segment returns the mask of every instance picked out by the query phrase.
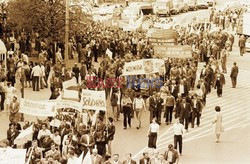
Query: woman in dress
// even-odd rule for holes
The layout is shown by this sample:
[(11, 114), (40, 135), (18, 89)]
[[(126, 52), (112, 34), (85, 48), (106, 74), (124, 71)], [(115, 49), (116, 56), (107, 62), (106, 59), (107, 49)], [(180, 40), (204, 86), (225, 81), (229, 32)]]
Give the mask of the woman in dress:
[(158, 137), (159, 131), (159, 124), (157, 122), (156, 118), (154, 118), (153, 117), (152, 122), (149, 127), (148, 134), (149, 139), (148, 142), (148, 147), (151, 148), (156, 149), (157, 135)]
[(219, 106), (216, 106), (215, 108), (216, 114), (213, 120), (212, 124), (214, 125), (214, 130), (213, 128), (215, 135), (216, 133), (216, 138), (215, 142), (218, 142), (216, 143), (220, 142), (220, 135), (224, 130), (222, 124), (222, 115), (220, 111), (221, 110)]
[(11, 83), (7, 83), (6, 94), (5, 104), (6, 106), (7, 114), (9, 114), (9, 107), (10, 103), (13, 99), (14, 93), (17, 91), (16, 88), (11, 85)]

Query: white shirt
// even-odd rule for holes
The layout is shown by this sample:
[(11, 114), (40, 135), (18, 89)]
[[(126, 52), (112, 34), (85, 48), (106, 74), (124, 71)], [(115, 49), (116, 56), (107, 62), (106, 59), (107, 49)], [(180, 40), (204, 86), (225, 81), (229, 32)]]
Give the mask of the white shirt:
[(39, 139), (43, 136), (51, 136), (51, 134), (50, 130), (46, 129), (46, 130), (41, 129), (38, 134), (38, 137), (37, 138)]
[(179, 88), (180, 86), (179, 90), (180, 88), (180, 93), (184, 93), (184, 85), (182, 84), (180, 84)]
[(145, 107), (145, 103), (143, 99), (141, 98), (135, 98), (133, 103), (136, 110), (137, 109), (141, 109)]
[(32, 70), (31, 74), (34, 76), (36, 76), (40, 77), (40, 76), (42, 73), (41, 67), (37, 65), (38, 66), (33, 67)]
[(167, 157), (168, 161), (168, 162), (172, 162), (172, 159), (173, 155), (172, 151), (168, 151), (168, 159)]
[(51, 134), (51, 136), (50, 136), (55, 143), (55, 144), (60, 145), (61, 145), (61, 136), (57, 135), (57, 137), (55, 134)]
[(159, 131), (159, 124), (155, 123), (152, 123), (151, 122), (149, 131), (153, 133), (158, 133)]
[(182, 135), (184, 131), (184, 126), (180, 123), (175, 123), (173, 126), (174, 135)]
[(44, 65), (41, 65), (41, 71), (42, 71), (41, 75), (44, 76), (45, 76), (45, 69)]

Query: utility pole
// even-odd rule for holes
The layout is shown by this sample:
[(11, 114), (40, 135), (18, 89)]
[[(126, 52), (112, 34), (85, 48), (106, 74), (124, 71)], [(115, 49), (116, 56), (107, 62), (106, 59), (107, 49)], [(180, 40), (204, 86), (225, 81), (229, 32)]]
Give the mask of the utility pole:
[(69, 46), (68, 41), (69, 43), (69, 1), (71, 0), (65, 0), (66, 7), (65, 22), (65, 51), (64, 58), (65, 64), (66, 64), (69, 58), (68, 59)]

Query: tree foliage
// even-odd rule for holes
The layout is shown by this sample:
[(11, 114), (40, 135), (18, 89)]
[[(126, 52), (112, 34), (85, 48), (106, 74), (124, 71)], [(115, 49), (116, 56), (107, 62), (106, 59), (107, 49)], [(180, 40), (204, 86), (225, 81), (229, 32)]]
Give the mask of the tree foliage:
[[(21, 31), (34, 31), (38, 32), (41, 37), (50, 37), (54, 39), (63, 39), (65, 31), (65, 11), (66, 9), (65, 4), (65, 0), (13, 0), (8, 3), (7, 8), (8, 13), (7, 17), (7, 24), (13, 29)], [(70, 7), (70, 32), (71, 34), (79, 31), (84, 24), (83, 22), (88, 21), (87, 16), (84, 14), (79, 6)]]

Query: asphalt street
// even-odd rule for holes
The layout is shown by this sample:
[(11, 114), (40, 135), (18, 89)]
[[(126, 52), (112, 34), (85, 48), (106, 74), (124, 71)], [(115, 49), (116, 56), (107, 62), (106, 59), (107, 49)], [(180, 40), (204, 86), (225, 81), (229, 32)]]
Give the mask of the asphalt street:
[[(246, 53), (243, 57), (239, 55), (239, 49), (237, 46), (237, 39), (233, 48), (233, 51), (228, 58), (227, 66), (229, 73), (233, 63), (233, 62), (237, 62), (240, 69), (238, 80), (238, 84), (236, 89), (231, 88), (231, 83), (229, 74), (225, 74), (226, 80), (226, 84), (223, 91), (223, 98), (218, 98), (214, 89), (207, 97), (207, 105), (203, 111), (201, 121), (201, 126), (190, 130), (184, 137), (183, 155), (180, 159), (180, 163), (191, 164), (232, 164), (237, 163), (246, 164), (250, 163), (250, 148), (250, 106), (249, 95), (250, 87), (249, 83), (250, 79), (250, 53)], [(142, 116), (142, 128), (137, 131), (134, 118), (132, 121), (132, 128), (128, 128), (127, 130), (123, 130), (122, 117), (115, 123), (116, 129), (115, 138), (113, 142), (112, 151), (119, 154), (121, 159), (125, 159), (125, 153), (132, 153), (135, 160), (141, 157), (143, 151), (150, 151), (146, 148), (148, 139), (147, 134), (149, 123), (149, 112), (144, 112)], [(212, 133), (212, 127), (211, 123), (214, 115), (214, 106), (220, 105), (222, 109), (223, 119), (223, 125), (226, 131), (222, 134), (221, 143), (214, 143), (215, 136)], [(173, 143), (173, 138), (172, 125), (168, 125), (162, 124), (160, 128), (160, 134), (157, 145), (159, 151), (162, 153), (166, 150), (169, 143)], [(50, 95), (50, 89), (44, 89), (39, 92), (35, 92), (30, 88), (25, 88), (25, 98), (35, 100), (47, 100)], [(0, 139), (5, 138), (9, 122), (5, 113), (0, 113)], [(193, 20), (192, 19), (195, 15), (204, 16), (208, 15), (208, 10), (202, 10), (200, 11), (187, 13), (176, 16), (173, 18), (189, 19), (185, 21)], [(37, 119), (31, 116), (25, 115), (25, 120), (33, 121)], [(112, 117), (108, 100), (108, 115)], [(203, 64), (202, 62), (199, 66), (199, 72)], [(73, 65), (75, 61), (71, 61)]]

